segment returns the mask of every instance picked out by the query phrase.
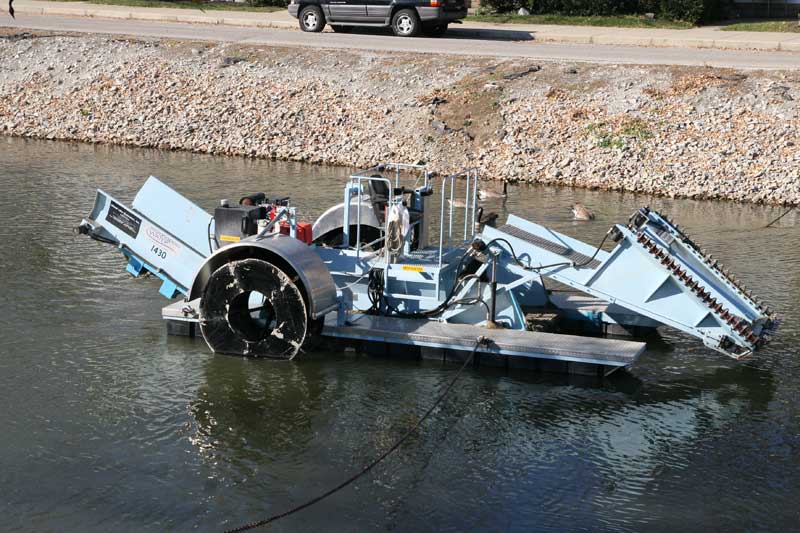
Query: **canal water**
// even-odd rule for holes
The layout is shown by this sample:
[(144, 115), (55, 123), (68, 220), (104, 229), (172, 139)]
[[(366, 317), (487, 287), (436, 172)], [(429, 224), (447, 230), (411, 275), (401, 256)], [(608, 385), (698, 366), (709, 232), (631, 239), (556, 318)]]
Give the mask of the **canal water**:
[[(435, 364), (320, 353), (281, 363), (211, 355), (202, 341), (167, 337), (158, 313), (164, 303), (155, 280), (129, 278), (120, 254), (71, 230), (89, 212), (97, 186), (128, 202), (151, 173), (210, 210), (218, 200), (257, 191), (284, 192), (311, 218), (340, 198), (344, 169), (156, 151), (0, 138), (0, 432), (0, 529), (32, 531), (219, 530), (285, 510), (336, 485), (393, 443), (431, 403), (456, 369)], [(772, 229), (762, 229), (781, 209), (544, 187), (511, 187), (508, 200), (487, 205), (502, 214), (514, 212), (590, 242), (598, 242), (612, 221), (624, 221), (637, 207), (648, 204), (675, 217), (698, 242), (725, 263), (786, 318), (776, 340), (749, 362), (737, 363), (704, 349), (697, 341), (666, 332), (628, 373), (601, 384), (545, 375), (508, 375), (487, 370), (465, 372), (447, 401), (410, 442), (368, 476), (324, 502), (272, 526), (275, 531), (464, 531), (586, 531), (795, 530), (800, 522), (800, 366), (797, 354), (800, 283), (800, 220), (791, 213)], [(570, 221), (569, 206), (578, 200), (597, 211), (597, 221), (581, 223)]]

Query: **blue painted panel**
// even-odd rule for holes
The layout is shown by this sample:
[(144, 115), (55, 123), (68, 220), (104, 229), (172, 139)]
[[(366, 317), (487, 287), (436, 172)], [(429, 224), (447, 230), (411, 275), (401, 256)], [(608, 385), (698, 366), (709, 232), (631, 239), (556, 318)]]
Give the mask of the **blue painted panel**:
[(141, 214), (156, 225), (167, 230), (172, 238), (176, 239), (189, 246), (202, 255), (210, 255), (209, 228), (212, 216), (156, 178), (151, 176), (140, 189), (131, 205), (134, 210)]
[[(91, 214), (91, 224), (99, 235), (118, 242), (122, 252), (130, 259), (126, 270), (136, 277), (145, 268), (171, 284), (163, 288), (162, 294), (173, 296), (176, 291), (186, 293), (199, 269), (208, 254), (183, 241), (176, 235), (191, 236), (204, 235), (208, 230), (209, 216), (200, 213), (192, 219), (185, 219), (174, 227), (165, 228), (150, 220), (145, 214), (128, 208), (103, 191), (98, 189), (94, 208)], [(145, 205), (148, 212), (154, 212), (155, 204), (162, 201), (145, 194), (140, 201), (140, 205)], [(179, 211), (192, 214), (187, 209), (187, 202), (175, 201)], [(177, 193), (172, 192), (161, 199), (167, 198), (172, 203)], [(170, 204), (162, 206), (164, 211), (170, 211)], [(159, 181), (152, 177), (147, 183), (154, 183)], [(151, 185), (150, 189), (152, 193), (156, 189)], [(163, 187), (156, 187), (163, 192)], [(196, 229), (202, 225), (201, 231)]]

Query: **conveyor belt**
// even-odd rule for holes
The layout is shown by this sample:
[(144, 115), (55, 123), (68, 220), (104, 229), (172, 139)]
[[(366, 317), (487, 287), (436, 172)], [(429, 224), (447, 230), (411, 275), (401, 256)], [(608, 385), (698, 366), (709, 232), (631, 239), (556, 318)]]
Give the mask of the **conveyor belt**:
[(506, 224), (496, 229), (500, 231), (534, 245), (547, 251), (564, 257), (569, 260), (586, 268), (596, 268), (600, 265), (600, 261), (589, 257), (561, 244), (553, 242), (530, 233), (513, 225)]

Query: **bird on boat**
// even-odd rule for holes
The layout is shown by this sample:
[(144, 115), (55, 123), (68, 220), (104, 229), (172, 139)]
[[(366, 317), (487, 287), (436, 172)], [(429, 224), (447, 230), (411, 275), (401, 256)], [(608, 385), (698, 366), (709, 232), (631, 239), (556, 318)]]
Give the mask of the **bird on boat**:
[(485, 226), (495, 227), (497, 219), (500, 218), (498, 214), (494, 212), (484, 213), (484, 210), (482, 206), (478, 206), (476, 213), (476, 217), (475, 228), (476, 232), (481, 232)]
[(595, 220), (595, 214), (590, 210), (580, 203), (576, 203), (572, 206), (571, 210), (574, 220)]
[(482, 200), (498, 198), (506, 198), (508, 193), (507, 194), (507, 189), (508, 181), (503, 180), (503, 188), (501, 193), (495, 190), (487, 189), (479, 189), (477, 192), (478, 197)]

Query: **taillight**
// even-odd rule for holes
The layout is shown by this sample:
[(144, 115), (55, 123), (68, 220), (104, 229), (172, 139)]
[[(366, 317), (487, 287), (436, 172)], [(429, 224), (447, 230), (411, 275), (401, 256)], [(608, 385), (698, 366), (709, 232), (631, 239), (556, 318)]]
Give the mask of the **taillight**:
[(439, 7), (442, 5), (442, 1), (440, 0), (430, 0), (430, 6), (433, 7)]

